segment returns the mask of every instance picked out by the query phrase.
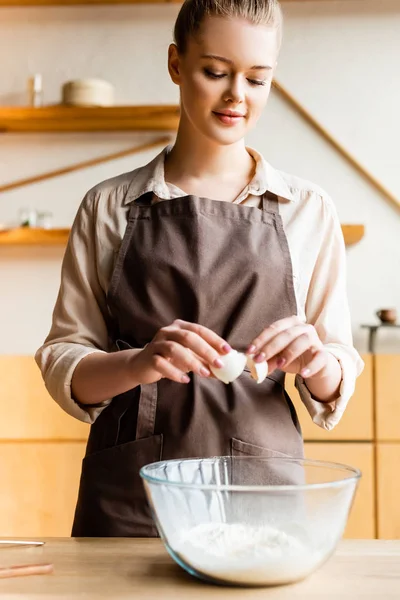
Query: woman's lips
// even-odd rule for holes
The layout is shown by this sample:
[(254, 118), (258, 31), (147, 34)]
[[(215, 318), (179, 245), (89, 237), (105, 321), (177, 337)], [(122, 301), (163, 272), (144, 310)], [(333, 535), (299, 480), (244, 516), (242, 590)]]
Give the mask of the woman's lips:
[(214, 111), (213, 113), (220, 121), (221, 122), (227, 125), (234, 125), (238, 124), (241, 120), (245, 118), (244, 115), (227, 114)]

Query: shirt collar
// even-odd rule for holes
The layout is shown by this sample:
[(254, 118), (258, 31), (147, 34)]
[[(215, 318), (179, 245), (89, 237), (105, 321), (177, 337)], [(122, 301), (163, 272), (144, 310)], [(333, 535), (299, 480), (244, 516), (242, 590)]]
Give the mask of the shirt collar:
[(248, 193), (256, 195), (263, 195), (268, 191), (273, 193), (285, 200), (291, 201), (295, 201), (295, 197), (289, 187), (282, 174), (266, 161), (262, 155), (254, 149), (247, 147), (247, 150), (254, 159), (256, 163), (256, 171), (252, 180), (249, 184), (249, 188)]
[[(173, 146), (170, 145), (165, 148), (148, 164), (136, 170), (133, 178), (128, 188), (123, 204), (126, 205), (131, 203), (144, 194), (150, 191), (154, 193), (161, 199), (166, 200), (184, 195), (186, 193), (175, 186), (166, 183), (165, 178), (164, 166), (165, 158)], [(249, 194), (256, 195), (262, 195), (268, 191), (273, 193), (285, 200), (294, 201), (295, 198), (281, 173), (275, 169), (254, 149), (248, 148), (246, 149), (256, 162), (256, 170), (253, 178), (237, 200), (235, 202), (242, 200)]]

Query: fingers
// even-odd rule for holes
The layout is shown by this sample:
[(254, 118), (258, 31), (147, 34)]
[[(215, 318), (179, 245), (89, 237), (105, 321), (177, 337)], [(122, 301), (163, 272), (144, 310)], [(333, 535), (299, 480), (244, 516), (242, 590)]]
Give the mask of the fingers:
[(179, 327), (188, 330), (196, 334), (205, 341), (213, 348), (219, 353), (225, 354), (231, 351), (232, 349), (228, 343), (222, 338), (213, 331), (206, 327), (202, 325), (195, 323), (187, 322), (179, 319), (174, 322), (174, 324)]
[(162, 338), (173, 341), (190, 350), (206, 363), (221, 368), (222, 364), (220, 360), (220, 354), (225, 354), (231, 350), (229, 344), (214, 332), (207, 328), (201, 325), (187, 322), (181, 320), (177, 320), (170, 326), (160, 329), (159, 333)]
[(308, 326), (301, 325), (290, 330), (279, 334), (263, 349), (267, 361), (273, 357), (279, 355), (278, 360), (279, 368), (289, 365), (307, 351), (315, 352), (321, 346), (312, 329), (308, 329)]
[(320, 339), (315, 328), (302, 320), (297, 316), (292, 316), (277, 321), (262, 331), (247, 348), (247, 354), (253, 354), (255, 362), (261, 362), (265, 360), (268, 362), (268, 371), (271, 372), (276, 369), (281, 369), (287, 372), (300, 373), (305, 377), (311, 377), (322, 370), (326, 364), (326, 356)]
[[(212, 377), (208, 365), (222, 366), (220, 356), (229, 352), (231, 348), (224, 339), (211, 330), (201, 325), (180, 320), (176, 320), (170, 326), (161, 328), (151, 343), (151, 362), (154, 369), (162, 376), (177, 382), (189, 383), (190, 379), (187, 373), (192, 371), (203, 377)], [(320, 372), (326, 365), (326, 358), (323, 346), (314, 327), (304, 322), (297, 316), (292, 316), (276, 322), (265, 329), (253, 341), (246, 352), (255, 355), (256, 362), (267, 360), (269, 365), (269, 373), (276, 368), (297, 372), (301, 369), (300, 374), (305, 378), (309, 378)]]
[(190, 380), (187, 374), (190, 370), (203, 377), (213, 377), (208, 367), (211, 364), (217, 367), (222, 367), (220, 356), (229, 352), (231, 348), (224, 339), (211, 330), (201, 325), (180, 320), (175, 320), (171, 325), (161, 328), (147, 348), (152, 368), (160, 375), (174, 381), (188, 383)]
[(153, 355), (152, 360), (152, 367), (163, 377), (179, 383), (189, 383), (190, 379), (188, 375), (176, 367), (164, 357), (160, 355)]
[(316, 351), (310, 350), (310, 342), (309, 337), (305, 334), (301, 334), (292, 342), (285, 346), (282, 351), (278, 350), (268, 361), (269, 369), (273, 370), (277, 368), (281, 369), (288, 368), (298, 359), (302, 358), (299, 364), (304, 364), (304, 360), (309, 354), (310, 356)]
[(323, 369), (324, 369), (327, 363), (326, 354), (326, 350), (320, 350), (315, 353), (310, 361), (301, 369), (300, 374), (304, 379), (314, 376), (319, 373)]
[[(282, 330), (277, 332), (272, 336), (270, 331), (266, 330), (258, 337), (263, 342), (257, 349), (255, 358), (256, 362), (260, 362), (264, 360), (270, 361), (271, 359), (279, 354), (279, 368), (292, 362), (307, 350), (316, 351), (322, 346), (314, 327), (310, 325), (301, 323), (301, 324), (292, 325), (289, 329)], [(264, 342), (265, 338), (269, 341)]]
[(261, 352), (263, 347), (278, 334), (292, 327), (303, 323), (298, 316), (292, 316), (280, 320), (275, 322), (261, 332), (261, 334), (255, 338), (253, 340), (249, 346), (247, 352), (250, 354), (256, 354), (257, 352)]
[(153, 343), (153, 349), (154, 355), (159, 355), (165, 359), (182, 373), (186, 373), (192, 371), (202, 376), (208, 377), (210, 372), (203, 363), (192, 351), (176, 342), (169, 340), (157, 342)]

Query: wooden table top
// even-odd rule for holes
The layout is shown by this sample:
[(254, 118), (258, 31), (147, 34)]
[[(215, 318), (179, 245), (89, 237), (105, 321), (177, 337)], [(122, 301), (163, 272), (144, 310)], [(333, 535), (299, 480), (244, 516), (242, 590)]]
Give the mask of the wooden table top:
[(362, 598), (385, 600), (400, 598), (400, 541), (365, 540), (359, 541), (348, 540), (342, 541), (335, 555), (317, 572), (304, 581), (293, 585), (271, 588), (246, 588), (222, 587), (205, 584), (187, 574), (174, 563), (158, 539), (80, 538), (47, 538), (45, 546), (35, 547), (0, 546), (0, 566), (47, 562), (54, 563), (54, 574), (0, 579), (0, 597), (15, 600), (22, 598), (26, 600), (87, 599), (110, 598), (114, 600), (133, 598), (158, 600), (229, 599), (267, 599), (279, 600), (308, 599), (355, 600)]

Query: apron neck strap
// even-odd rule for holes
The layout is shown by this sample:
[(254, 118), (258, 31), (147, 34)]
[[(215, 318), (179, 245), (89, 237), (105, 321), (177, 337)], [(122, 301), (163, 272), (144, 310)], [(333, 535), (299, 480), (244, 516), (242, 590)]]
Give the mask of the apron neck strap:
[(136, 199), (132, 204), (134, 207), (134, 205), (147, 206), (151, 206), (153, 198), (154, 195), (152, 191), (148, 191), (150, 192), (146, 192)]
[[(270, 213), (279, 214), (279, 200), (277, 195), (267, 190), (262, 197), (262, 209)], [(134, 206), (143, 206), (150, 207), (153, 203), (154, 193), (151, 191), (145, 193), (136, 199), (132, 204), (132, 211)]]
[(262, 204), (262, 208), (266, 211), (272, 213), (279, 214), (279, 200), (277, 195), (267, 190), (263, 195)]

